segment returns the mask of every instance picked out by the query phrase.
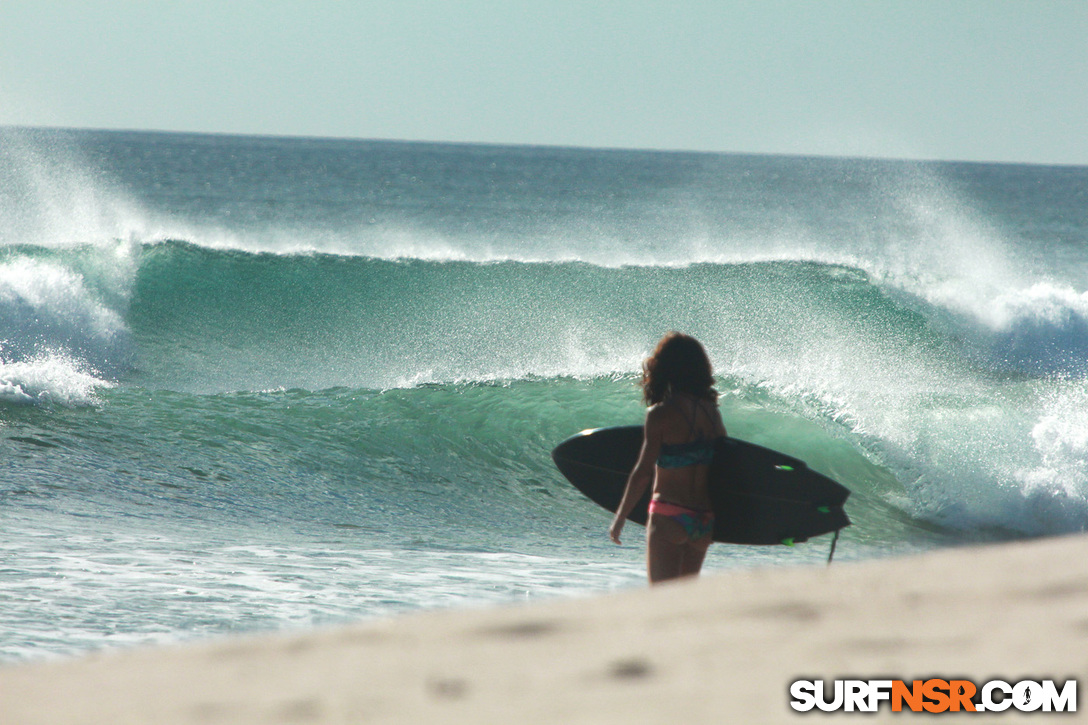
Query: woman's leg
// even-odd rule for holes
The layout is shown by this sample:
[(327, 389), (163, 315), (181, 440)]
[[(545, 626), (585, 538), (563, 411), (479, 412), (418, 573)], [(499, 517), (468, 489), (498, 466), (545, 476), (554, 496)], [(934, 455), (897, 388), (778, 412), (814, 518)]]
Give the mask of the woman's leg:
[(682, 525), (667, 516), (657, 513), (652, 513), (647, 523), (647, 571), (650, 585), (682, 576), (684, 571), (684, 560), (686, 556), (686, 550), (690, 544), (687, 533)]
[(700, 571), (712, 539), (709, 535), (693, 541), (684, 526), (666, 515), (655, 513), (650, 515), (647, 528), (647, 567), (648, 577), (651, 584), (679, 577), (697, 575)]
[(688, 542), (683, 548), (680, 576), (693, 576), (699, 574), (706, 555), (712, 540), (711, 536), (707, 536), (698, 540)]

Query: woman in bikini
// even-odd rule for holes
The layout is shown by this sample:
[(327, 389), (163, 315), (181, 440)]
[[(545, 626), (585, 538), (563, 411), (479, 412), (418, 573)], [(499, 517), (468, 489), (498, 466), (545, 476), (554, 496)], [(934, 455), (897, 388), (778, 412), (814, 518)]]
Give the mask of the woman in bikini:
[(714, 521), (707, 483), (707, 477), (716, 439), (727, 434), (716, 404), (717, 398), (709, 359), (701, 344), (691, 336), (673, 332), (665, 336), (644, 364), (642, 387), (644, 399), (648, 407), (640, 456), (628, 479), (622, 500), (610, 528), (611, 539), (617, 544), (628, 515), (651, 483), (653, 487), (647, 525), (647, 559), (648, 577), (651, 584), (674, 578), (698, 574), (712, 539)]

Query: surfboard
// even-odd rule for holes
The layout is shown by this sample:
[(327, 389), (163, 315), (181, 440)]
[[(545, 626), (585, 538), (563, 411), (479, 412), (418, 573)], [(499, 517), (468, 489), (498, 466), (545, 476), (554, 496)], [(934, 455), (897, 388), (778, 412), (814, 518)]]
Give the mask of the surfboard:
[[(709, 474), (710, 495), (715, 517), (714, 541), (752, 545), (793, 544), (849, 526), (850, 521), (843, 507), (850, 491), (830, 478), (812, 470), (802, 461), (767, 448), (733, 438), (718, 439)], [(621, 500), (628, 476), (637, 461), (642, 444), (643, 430), (641, 426), (622, 426), (584, 431), (564, 441), (553, 450), (552, 457), (560, 472), (583, 494), (607, 510), (615, 512)], [(642, 526), (647, 522), (650, 487), (628, 518)]]

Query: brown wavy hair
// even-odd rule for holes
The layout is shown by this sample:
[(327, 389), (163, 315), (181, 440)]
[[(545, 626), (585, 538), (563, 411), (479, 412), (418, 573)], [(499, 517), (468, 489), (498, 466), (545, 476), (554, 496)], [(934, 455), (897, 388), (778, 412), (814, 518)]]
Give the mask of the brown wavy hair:
[(661, 403), (671, 394), (684, 393), (712, 402), (717, 402), (718, 394), (715, 388), (711, 363), (703, 346), (693, 337), (677, 332), (670, 332), (661, 339), (651, 356), (644, 361), (641, 385), (645, 402), (649, 405)]

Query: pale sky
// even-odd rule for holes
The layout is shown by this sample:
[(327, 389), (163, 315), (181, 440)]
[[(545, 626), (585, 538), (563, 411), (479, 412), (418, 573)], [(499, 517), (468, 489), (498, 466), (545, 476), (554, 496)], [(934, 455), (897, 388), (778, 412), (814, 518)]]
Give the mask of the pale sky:
[(353, 1), (312, 0), (1, 0), (0, 5), (0, 124), (519, 144), (1088, 164), (1088, 0), (423, 0)]

